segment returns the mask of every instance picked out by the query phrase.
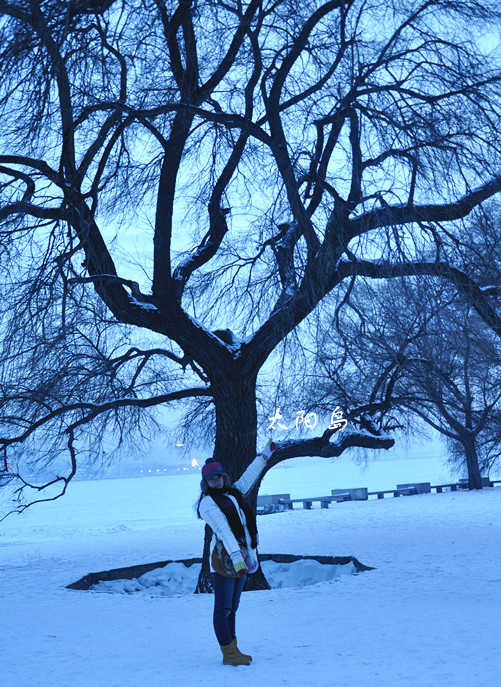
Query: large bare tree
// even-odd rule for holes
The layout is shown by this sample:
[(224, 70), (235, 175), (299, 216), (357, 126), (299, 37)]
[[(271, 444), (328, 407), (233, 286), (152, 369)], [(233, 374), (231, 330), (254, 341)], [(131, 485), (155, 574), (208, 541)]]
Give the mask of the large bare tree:
[[(0, 171), (4, 333), (1, 446), (8, 450), (46, 431), (57, 449), (64, 436), (75, 473), (79, 440), (89, 446), (103, 417), (123, 422), (123, 413), (185, 399), (209, 403), (215, 412), (215, 452), (236, 476), (256, 455), (258, 375), (284, 341), (308, 319), (327, 294), (364, 274), (374, 277), (429, 273), (454, 281), (491, 327), (501, 334), (500, 314), (468, 273), (452, 268), (440, 251), (441, 239), (477, 206), (501, 189), (499, 62), (490, 41), (490, 29), (499, 19), (495, 3), (478, 1), (267, 0), (0, 0)], [(337, 455), (350, 445), (387, 446), (392, 442), (367, 424), (357, 429), (354, 418), (349, 430), (280, 446), (272, 462), (296, 455)], [(437, 249), (432, 261), (420, 257), (432, 244)]]

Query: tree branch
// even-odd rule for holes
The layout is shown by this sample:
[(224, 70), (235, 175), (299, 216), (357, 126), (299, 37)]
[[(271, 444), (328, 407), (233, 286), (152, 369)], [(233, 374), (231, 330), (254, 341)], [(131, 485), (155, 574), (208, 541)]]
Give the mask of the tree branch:
[(19, 480), (22, 486), (17, 489), (14, 493), (19, 499), (24, 489), (29, 488), (41, 492), (56, 484), (64, 484), (62, 489), (56, 496), (41, 499), (37, 499), (28, 503), (21, 504), (16, 508), (6, 513), (0, 520), (0, 523), (13, 513), (21, 513), (35, 504), (53, 501), (57, 500), (65, 494), (70, 482), (75, 475), (77, 470), (76, 452), (74, 445), (74, 433), (71, 428), (68, 433), (68, 449), (70, 454), (71, 464), (71, 469), (69, 474), (65, 477), (59, 476), (47, 483), (42, 485), (34, 485), (25, 481), (19, 474), (14, 474), (13, 478)]
[(427, 275), (445, 279), (454, 285), (476, 311), (482, 319), (497, 335), (501, 338), (501, 318), (492, 306), (489, 300), (489, 291), (484, 291), (469, 275), (447, 263), (439, 262), (412, 262), (397, 264), (386, 262), (357, 261), (353, 262), (344, 261), (339, 264), (333, 283), (338, 283), (339, 279), (356, 276), (362, 276), (374, 279), (384, 279), (410, 276)]
[(355, 236), (366, 233), (374, 229), (396, 225), (400, 226), (416, 222), (440, 222), (457, 220), (466, 217), (475, 207), (501, 190), (501, 174), (476, 189), (466, 194), (460, 199), (451, 203), (441, 204), (413, 205), (389, 205), (364, 214), (350, 221), (350, 235)]
[(0, 437), (0, 445), (5, 447), (17, 443), (21, 443), (39, 429), (53, 420), (70, 413), (81, 411), (86, 413), (85, 415), (71, 424), (71, 428), (75, 429), (90, 422), (99, 415), (108, 411), (126, 407), (147, 408), (187, 398), (202, 396), (212, 397), (212, 391), (208, 388), (192, 388), (142, 399), (136, 398), (123, 398), (99, 404), (81, 402), (69, 404), (50, 412), (38, 420), (34, 421), (23, 433), (15, 437)]

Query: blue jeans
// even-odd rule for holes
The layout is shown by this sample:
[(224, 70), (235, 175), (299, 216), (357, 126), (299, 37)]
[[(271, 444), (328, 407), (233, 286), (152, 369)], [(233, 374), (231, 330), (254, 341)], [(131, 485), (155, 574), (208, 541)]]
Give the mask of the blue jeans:
[(213, 619), (215, 634), (220, 645), (223, 646), (230, 644), (235, 637), (235, 618), (241, 595), (245, 582), (245, 576), (241, 578), (226, 577), (214, 572), (212, 574), (214, 586), (214, 610)]

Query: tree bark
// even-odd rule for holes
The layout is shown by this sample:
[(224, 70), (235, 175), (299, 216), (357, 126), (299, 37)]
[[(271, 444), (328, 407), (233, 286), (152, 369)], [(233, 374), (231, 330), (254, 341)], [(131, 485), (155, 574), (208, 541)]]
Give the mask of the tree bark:
[(225, 377), (217, 380), (211, 386), (214, 400), (216, 416), (216, 431), (214, 457), (221, 462), (227, 470), (232, 482), (236, 481), (255, 458), (256, 454), (257, 429), (256, 390), (256, 378), (254, 374), (242, 371), (236, 366), (236, 370), (229, 370)]
[(476, 448), (475, 438), (469, 431), (468, 434), (461, 439), (464, 447), (468, 474), (468, 481), (469, 489), (482, 489), (482, 480), (478, 460), (478, 456)]
[(202, 566), (195, 591), (196, 594), (201, 593), (213, 593), (213, 582), (211, 574), (209, 561), (210, 543), (212, 536), (212, 530), (206, 523), (205, 527), (204, 538), (204, 543), (202, 559)]

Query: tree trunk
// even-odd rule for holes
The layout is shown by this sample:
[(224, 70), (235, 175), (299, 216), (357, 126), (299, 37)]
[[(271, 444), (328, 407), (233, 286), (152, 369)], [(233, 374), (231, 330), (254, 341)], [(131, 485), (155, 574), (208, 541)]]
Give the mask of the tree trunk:
[[(263, 590), (267, 590), (271, 588), (260, 565), (257, 571), (253, 575), (248, 576), (244, 587), (244, 591)], [(254, 513), (256, 516), (257, 504), (257, 498), (262, 479), (267, 470), (265, 469), (247, 497), (247, 499), (252, 507)], [(259, 527), (259, 520), (258, 525)]]
[(475, 437), (469, 431), (468, 434), (462, 438), (462, 442), (465, 450), (465, 454), (468, 473), (469, 489), (482, 489), (482, 482), (476, 447)]
[(236, 481), (256, 456), (257, 426), (256, 393), (256, 376), (246, 371), (242, 371), (238, 367), (227, 374), (224, 379), (215, 381), (211, 387), (214, 394), (214, 400), (216, 415), (216, 433), (214, 453), (214, 457), (221, 462), (227, 471), (232, 482)]
[(204, 540), (202, 568), (200, 572), (195, 592), (196, 594), (201, 593), (213, 593), (213, 582), (209, 562), (210, 543), (212, 536), (212, 530), (206, 523), (204, 534)]

